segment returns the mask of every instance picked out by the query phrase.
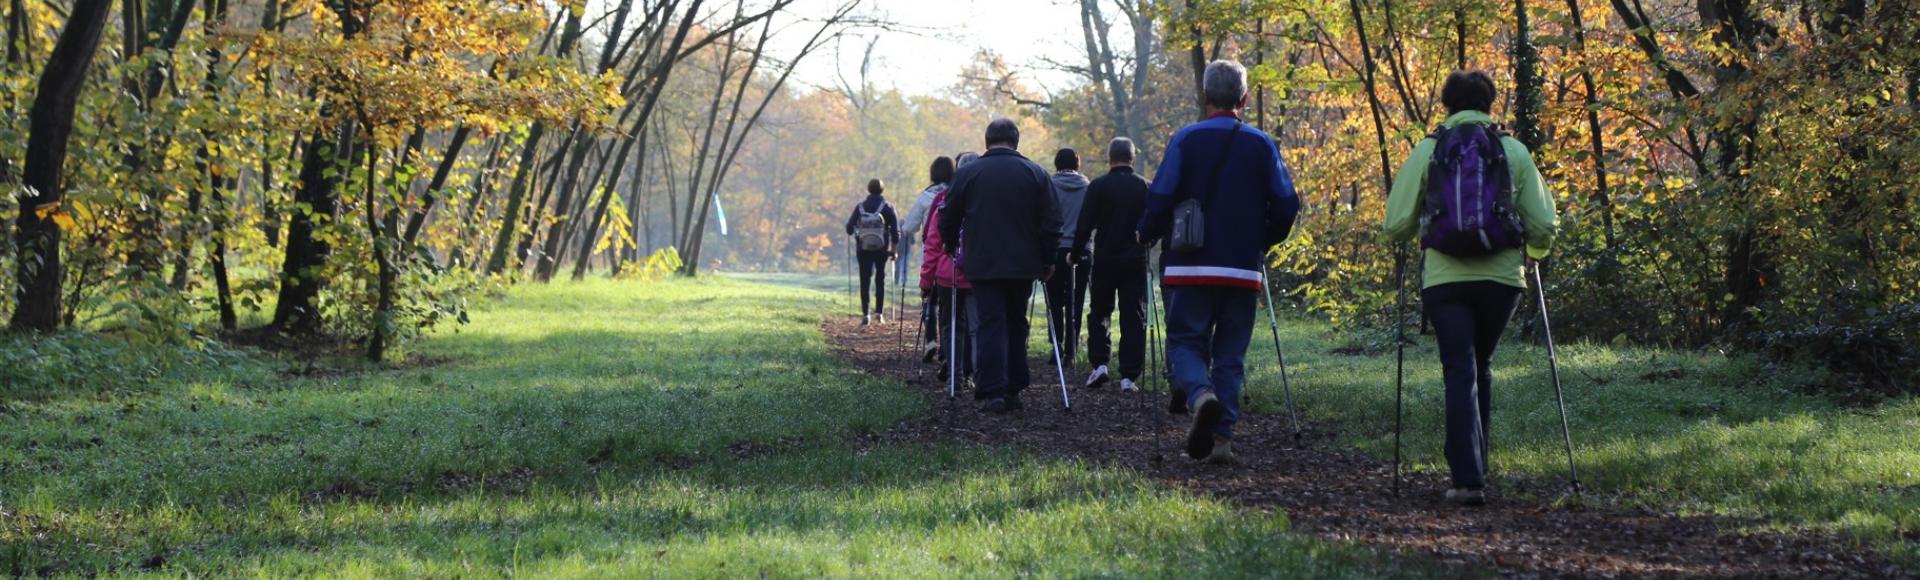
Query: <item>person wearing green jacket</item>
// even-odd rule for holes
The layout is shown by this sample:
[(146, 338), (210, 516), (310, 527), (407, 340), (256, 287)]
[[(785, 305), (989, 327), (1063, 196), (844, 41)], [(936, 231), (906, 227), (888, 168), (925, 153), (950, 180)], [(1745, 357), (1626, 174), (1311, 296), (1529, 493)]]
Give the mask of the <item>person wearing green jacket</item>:
[[(1529, 261), (1543, 259), (1550, 253), (1558, 225), (1554, 202), (1528, 149), (1518, 140), (1493, 131), (1510, 179), (1496, 194), (1512, 195), (1511, 202), (1499, 208), (1507, 224), (1481, 227), (1480, 233), (1496, 229), (1512, 237), (1510, 246), (1498, 243), (1501, 233), (1479, 235), (1485, 251), (1446, 251), (1424, 238), (1423, 304), (1438, 344), (1445, 385), (1446, 454), (1453, 482), (1446, 494), (1447, 501), (1463, 505), (1485, 504), (1487, 449), (1492, 401), (1491, 358), (1526, 286), (1525, 271)], [(1463, 186), (1459, 182), (1431, 184), (1428, 179), (1437, 150), (1466, 124), (1483, 129), (1495, 126), (1488, 113), (1498, 92), (1486, 72), (1462, 71), (1451, 74), (1443, 86), (1441, 100), (1450, 113), (1437, 134), (1420, 142), (1398, 173), (1389, 198), (1384, 227), (1385, 238), (1393, 244), (1427, 236), (1432, 228), (1454, 225), (1434, 223), (1445, 200), (1429, 205), (1428, 191), (1451, 188), (1457, 204)]]

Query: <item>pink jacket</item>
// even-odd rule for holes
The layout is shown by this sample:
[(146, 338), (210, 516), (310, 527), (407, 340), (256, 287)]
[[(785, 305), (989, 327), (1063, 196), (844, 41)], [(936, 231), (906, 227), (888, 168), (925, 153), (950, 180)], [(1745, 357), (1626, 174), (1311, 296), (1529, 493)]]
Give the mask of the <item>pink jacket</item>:
[(923, 289), (930, 289), (929, 284), (945, 287), (971, 288), (962, 271), (951, 256), (945, 254), (941, 235), (937, 226), (941, 212), (945, 209), (947, 195), (947, 191), (943, 191), (935, 197), (927, 217), (927, 222), (923, 224), (926, 235), (921, 276), (921, 285)]

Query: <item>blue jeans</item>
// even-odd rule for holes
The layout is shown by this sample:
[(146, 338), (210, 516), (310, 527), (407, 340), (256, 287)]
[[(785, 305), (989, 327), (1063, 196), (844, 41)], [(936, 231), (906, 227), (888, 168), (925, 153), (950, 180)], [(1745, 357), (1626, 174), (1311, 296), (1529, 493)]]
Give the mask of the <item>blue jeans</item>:
[(990, 280), (973, 282), (971, 315), (975, 340), (974, 365), (977, 397), (984, 399), (1015, 398), (1030, 384), (1028, 365), (1028, 335), (1030, 328), (1026, 308), (1034, 287), (1033, 280)]
[(1185, 391), (1189, 408), (1193, 407), (1202, 393), (1212, 391), (1224, 406), (1224, 412), (1215, 433), (1229, 439), (1240, 414), (1240, 393), (1245, 377), (1245, 356), (1251, 340), (1255, 319), (1258, 290), (1239, 288), (1195, 286), (1169, 286), (1167, 290), (1167, 353), (1176, 385)]
[(1445, 395), (1446, 454), (1454, 487), (1478, 489), (1486, 485), (1488, 442), (1490, 431), (1493, 377), (1490, 364), (1499, 340), (1515, 311), (1522, 289), (1485, 281), (1444, 284), (1425, 289), (1423, 295), (1426, 313), (1431, 322), (1443, 368)]

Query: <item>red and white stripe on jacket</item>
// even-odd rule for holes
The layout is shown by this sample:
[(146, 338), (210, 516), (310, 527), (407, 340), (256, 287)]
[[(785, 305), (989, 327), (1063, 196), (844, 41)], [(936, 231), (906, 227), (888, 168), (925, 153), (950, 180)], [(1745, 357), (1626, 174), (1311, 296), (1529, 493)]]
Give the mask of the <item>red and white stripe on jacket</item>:
[(1170, 266), (1166, 268), (1163, 279), (1165, 284), (1171, 286), (1219, 286), (1260, 289), (1262, 282), (1262, 274), (1258, 271), (1216, 266)]

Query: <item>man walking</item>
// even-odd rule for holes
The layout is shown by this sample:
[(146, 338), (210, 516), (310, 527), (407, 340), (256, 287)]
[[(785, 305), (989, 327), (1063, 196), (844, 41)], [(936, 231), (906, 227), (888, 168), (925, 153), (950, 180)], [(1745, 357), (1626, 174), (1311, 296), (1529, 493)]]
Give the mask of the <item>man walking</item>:
[(977, 397), (987, 400), (981, 410), (990, 413), (1005, 413), (1023, 408), (1018, 395), (1030, 383), (1027, 361), (1028, 322), (1024, 311), (1036, 280), (1050, 277), (1063, 226), (1048, 171), (1018, 153), (1019, 129), (1010, 119), (992, 120), (985, 133), (986, 153), (957, 172), (938, 222), (944, 250), (955, 257), (973, 288), (973, 317), (975, 337)]
[(1088, 387), (1099, 387), (1110, 381), (1111, 340), (1109, 323), (1118, 301), (1120, 324), (1119, 359), (1120, 390), (1133, 393), (1144, 367), (1146, 333), (1147, 251), (1133, 233), (1145, 210), (1149, 186), (1132, 168), (1136, 148), (1131, 139), (1115, 138), (1108, 146), (1109, 172), (1090, 183), (1074, 232), (1071, 260), (1081, 270), (1090, 272), (1090, 310), (1087, 318), (1089, 362), (1094, 368), (1084, 384)]
[[(1207, 66), (1202, 77), (1208, 118), (1184, 128), (1171, 138), (1148, 195), (1148, 210), (1138, 227), (1141, 240), (1150, 242), (1172, 237), (1162, 257), (1167, 298), (1168, 355), (1177, 388), (1183, 390), (1194, 418), (1185, 449), (1190, 457), (1220, 464), (1233, 461), (1230, 445), (1239, 413), (1246, 350), (1250, 344), (1266, 249), (1286, 239), (1300, 207), (1289, 172), (1273, 140), (1258, 129), (1244, 125), (1237, 111), (1246, 105), (1247, 87), (1245, 68), (1232, 61), (1215, 61)], [(1182, 228), (1173, 230), (1177, 212)]]
[(1054, 162), (1056, 172), (1053, 176), (1054, 193), (1064, 221), (1055, 268), (1059, 275), (1048, 278), (1046, 285), (1051, 321), (1059, 333), (1060, 363), (1070, 368), (1075, 358), (1079, 325), (1079, 315), (1083, 310), (1091, 272), (1089, 268), (1073, 266), (1068, 260), (1082, 207), (1088, 191), (1089, 181), (1079, 170), (1081, 165), (1080, 155), (1073, 149), (1066, 148), (1057, 151)]

